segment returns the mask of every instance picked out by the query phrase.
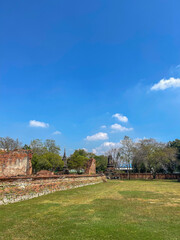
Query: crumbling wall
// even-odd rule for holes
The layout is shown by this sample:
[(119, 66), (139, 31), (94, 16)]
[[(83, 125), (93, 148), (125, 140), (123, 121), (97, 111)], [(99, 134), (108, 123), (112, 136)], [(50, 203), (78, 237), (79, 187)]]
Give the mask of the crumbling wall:
[[(112, 172), (106, 172), (105, 175), (106, 175), (108, 179), (119, 179), (123, 180), (128, 179), (128, 173), (119, 173), (115, 171), (110, 171)], [(130, 173), (130, 179), (138, 179), (153, 180), (153, 174), (149, 173)], [(158, 173), (160, 174), (156, 174), (156, 178), (154, 179), (178, 179), (180, 176), (180, 174), (166, 174)]]
[(89, 185), (95, 184), (106, 181), (106, 177), (103, 175), (78, 175), (72, 176), (68, 175), (68, 176), (63, 175), (63, 176), (41, 177), (31, 176), (33, 177), (6, 178), (0, 178), (0, 205), (10, 203), (16, 202), (29, 199), (43, 195), (45, 195), (56, 191), (60, 191), (84, 186)]
[(91, 174), (89, 175), (93, 174), (96, 174), (96, 160), (93, 158), (91, 158), (87, 163), (86, 169), (85, 172), (87, 174)]
[(8, 177), (17, 176), (24, 176), (32, 174), (32, 166), (31, 161), (32, 155), (31, 151), (27, 150), (14, 150), (16, 151), (5, 152), (1, 152), (0, 155), (0, 177), (4, 177), (4, 176)]
[(53, 176), (54, 174), (55, 173), (47, 170), (41, 170), (35, 174), (37, 175), (35, 176)]

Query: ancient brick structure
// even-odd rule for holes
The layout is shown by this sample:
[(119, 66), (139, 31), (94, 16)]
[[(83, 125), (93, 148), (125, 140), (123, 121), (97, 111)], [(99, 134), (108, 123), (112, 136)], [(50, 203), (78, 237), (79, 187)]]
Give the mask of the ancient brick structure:
[(85, 174), (90, 174), (88, 175), (95, 174), (96, 174), (96, 160), (93, 158), (91, 158), (87, 163), (86, 167)]
[(47, 170), (41, 170), (35, 174), (38, 176), (53, 176), (54, 174), (55, 173)]
[(13, 150), (15, 151), (5, 152), (1, 152), (0, 155), (0, 177), (4, 177), (22, 176), (31, 175), (32, 173), (32, 166), (31, 161), (32, 155), (31, 151), (27, 150)]
[(51, 177), (43, 176), (16, 177), (12, 178), (0, 178), (0, 183), (1, 187), (0, 192), (0, 205), (10, 203), (17, 202), (23, 200), (29, 199), (43, 195), (45, 195), (56, 191), (60, 191), (68, 189), (80, 187), (88, 185), (97, 184), (97, 183), (106, 182), (106, 177), (103, 175), (73, 175), (75, 176), (68, 175), (58, 176), (52, 175)]
[[(110, 172), (106, 171), (105, 174), (106, 175), (108, 179), (119, 179), (123, 180), (128, 179), (128, 173), (122, 173), (115, 171)], [(153, 180), (153, 174), (149, 173), (131, 173), (130, 175), (130, 179), (138, 179)], [(180, 178), (180, 173), (174, 174), (176, 173), (172, 174), (166, 174), (158, 173), (160, 174), (156, 174), (156, 179), (176, 179)]]

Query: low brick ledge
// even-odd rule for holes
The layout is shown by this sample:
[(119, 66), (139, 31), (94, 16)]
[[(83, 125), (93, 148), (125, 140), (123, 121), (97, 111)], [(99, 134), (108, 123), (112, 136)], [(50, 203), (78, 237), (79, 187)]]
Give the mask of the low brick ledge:
[(66, 174), (68, 175), (52, 175), (48, 176), (44, 175), (40, 176), (32, 175), (28, 176), (24, 176), (8, 177), (0, 177), (0, 182), (5, 182), (3, 181), (11, 182), (19, 180), (36, 180), (40, 179), (38, 180), (45, 179), (58, 179), (71, 178), (75, 178), (90, 177), (90, 178), (93, 177), (102, 177), (106, 175), (102, 174), (92, 174), (94, 175), (82, 174), (76, 175), (70, 174)]

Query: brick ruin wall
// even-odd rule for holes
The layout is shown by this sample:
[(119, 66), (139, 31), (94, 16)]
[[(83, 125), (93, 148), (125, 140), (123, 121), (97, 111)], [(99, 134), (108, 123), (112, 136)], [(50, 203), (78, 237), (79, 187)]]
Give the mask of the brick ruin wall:
[(93, 158), (91, 158), (87, 163), (85, 173), (91, 175), (92, 174), (96, 174), (96, 160)]
[(68, 175), (66, 176), (61, 176), (43, 177), (39, 177), (31, 176), (33, 177), (5, 178), (0, 178), (0, 205), (4, 204), (17, 202), (20, 201), (29, 199), (43, 195), (44, 195), (57, 191), (67, 190), (68, 189), (80, 187), (88, 185), (91, 185), (99, 183), (104, 182), (106, 181), (106, 177), (103, 175), (77, 175), (71, 176), (73, 175)]
[[(143, 179), (146, 180), (153, 180), (153, 174), (149, 173), (131, 173), (130, 175), (130, 179), (139, 180)], [(113, 172), (106, 172), (106, 175), (108, 179), (119, 179), (124, 180), (128, 179), (128, 174), (126, 173), (118, 173), (114, 171), (115, 172), (111, 171)], [(179, 179), (180, 177), (180, 173), (178, 174), (164, 174), (158, 173), (160, 174), (156, 174), (156, 178), (154, 179)]]
[(32, 173), (32, 167), (31, 160), (32, 156), (31, 151), (25, 150), (14, 150), (16, 151), (5, 152), (1, 152), (0, 155), (0, 177), (4, 177), (21, 176), (31, 175)]

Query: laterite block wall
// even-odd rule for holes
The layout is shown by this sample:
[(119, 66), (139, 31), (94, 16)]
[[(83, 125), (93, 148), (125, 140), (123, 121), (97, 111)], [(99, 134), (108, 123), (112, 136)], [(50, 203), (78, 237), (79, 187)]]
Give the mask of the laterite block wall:
[(57, 191), (80, 187), (99, 183), (107, 181), (105, 176), (98, 175), (94, 175), (96, 176), (76, 176), (54, 177), (39, 177), (27, 178), (1, 179), (0, 184), (0, 205), (10, 203), (17, 202), (23, 200), (29, 199)]
[(31, 175), (32, 173), (32, 168), (31, 161), (32, 155), (30, 151), (22, 150), (15, 150), (17, 151), (4, 152), (0, 152), (0, 177), (4, 177), (21, 176)]

